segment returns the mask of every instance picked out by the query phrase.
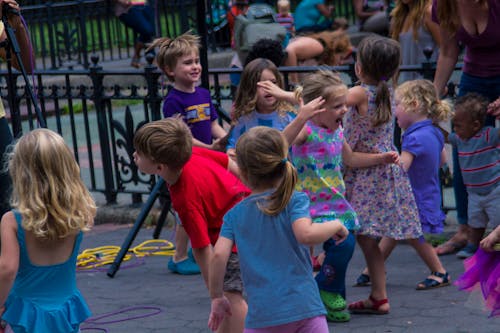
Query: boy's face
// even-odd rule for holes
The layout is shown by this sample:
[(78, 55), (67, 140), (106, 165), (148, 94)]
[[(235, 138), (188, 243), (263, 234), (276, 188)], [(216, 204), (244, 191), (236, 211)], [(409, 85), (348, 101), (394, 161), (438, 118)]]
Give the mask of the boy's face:
[(453, 119), (453, 128), (459, 138), (463, 140), (468, 140), (474, 136), (481, 127), (477, 120), (473, 121), (464, 109), (463, 111), (460, 107), (455, 110), (455, 115)]
[(141, 153), (137, 152), (136, 150), (133, 154), (134, 161), (140, 171), (146, 174), (157, 174), (159, 170), (158, 165), (159, 164), (152, 161), (152, 160)]
[(167, 68), (167, 74), (173, 77), (175, 83), (180, 85), (185, 86), (195, 85), (199, 80), (201, 75), (202, 67), (201, 68), (199, 53), (194, 51), (178, 58), (175, 66), (172, 70)]

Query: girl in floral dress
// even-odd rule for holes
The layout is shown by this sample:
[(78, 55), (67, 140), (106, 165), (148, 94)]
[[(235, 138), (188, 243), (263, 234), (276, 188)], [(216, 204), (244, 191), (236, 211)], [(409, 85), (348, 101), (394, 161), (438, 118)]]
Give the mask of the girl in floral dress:
[[(345, 173), (346, 191), (347, 198), (357, 213), (361, 228), (357, 232), (357, 240), (364, 254), (372, 282), (370, 295), (367, 299), (350, 304), (348, 308), (353, 313), (388, 314), (390, 309), (386, 288), (384, 258), (379, 248), (377, 239), (384, 236), (398, 240), (420, 238), (422, 234), (417, 208), (408, 177), (399, 165), (380, 165), (369, 168), (348, 168)], [(352, 106), (345, 119), (345, 138), (353, 151), (369, 153), (387, 152), (394, 150), (394, 109), (392, 91), (387, 82), (397, 74), (401, 54), (398, 42), (384, 37), (376, 36), (368, 36), (359, 43), (355, 71), (362, 84), (350, 89), (347, 98), (347, 104)]]

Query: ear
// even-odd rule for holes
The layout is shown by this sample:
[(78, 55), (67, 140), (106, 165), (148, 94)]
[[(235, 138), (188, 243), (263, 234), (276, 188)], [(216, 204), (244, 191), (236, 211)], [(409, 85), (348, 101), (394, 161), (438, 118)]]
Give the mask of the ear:
[(168, 66), (164, 66), (164, 67), (163, 71), (169, 76), (173, 77), (175, 76), (173, 70)]

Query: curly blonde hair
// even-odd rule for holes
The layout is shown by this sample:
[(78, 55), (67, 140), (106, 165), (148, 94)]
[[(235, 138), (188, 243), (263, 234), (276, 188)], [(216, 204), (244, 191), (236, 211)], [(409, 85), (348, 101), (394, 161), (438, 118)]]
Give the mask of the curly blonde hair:
[(21, 213), (23, 219), (22, 226), (25, 230), (32, 232), (38, 239), (56, 240), (76, 233), (80, 231), (87, 231), (92, 226), (96, 210), (95, 202), (80, 177), (80, 169), (72, 153), (60, 135), (48, 129), (36, 129), (22, 136), (15, 145), (9, 157), (8, 167), (13, 183), (13, 191), (10, 205)]

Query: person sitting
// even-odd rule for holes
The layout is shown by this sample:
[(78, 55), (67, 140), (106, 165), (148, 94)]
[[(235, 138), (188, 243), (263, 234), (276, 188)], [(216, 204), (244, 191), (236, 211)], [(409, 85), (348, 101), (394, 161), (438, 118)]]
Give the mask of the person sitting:
[(334, 5), (327, 5), (328, 0), (302, 0), (297, 6), (295, 10), (295, 28), (297, 34), (302, 33), (320, 32), (331, 28), (332, 24), (332, 15), (334, 11)]
[(353, 0), (353, 4), (355, 12), (359, 22), (359, 30), (363, 32), (371, 32), (379, 34), (385, 36), (387, 36), (389, 32), (389, 20), (387, 10), (387, 6), (386, 1), (380, 0)]

